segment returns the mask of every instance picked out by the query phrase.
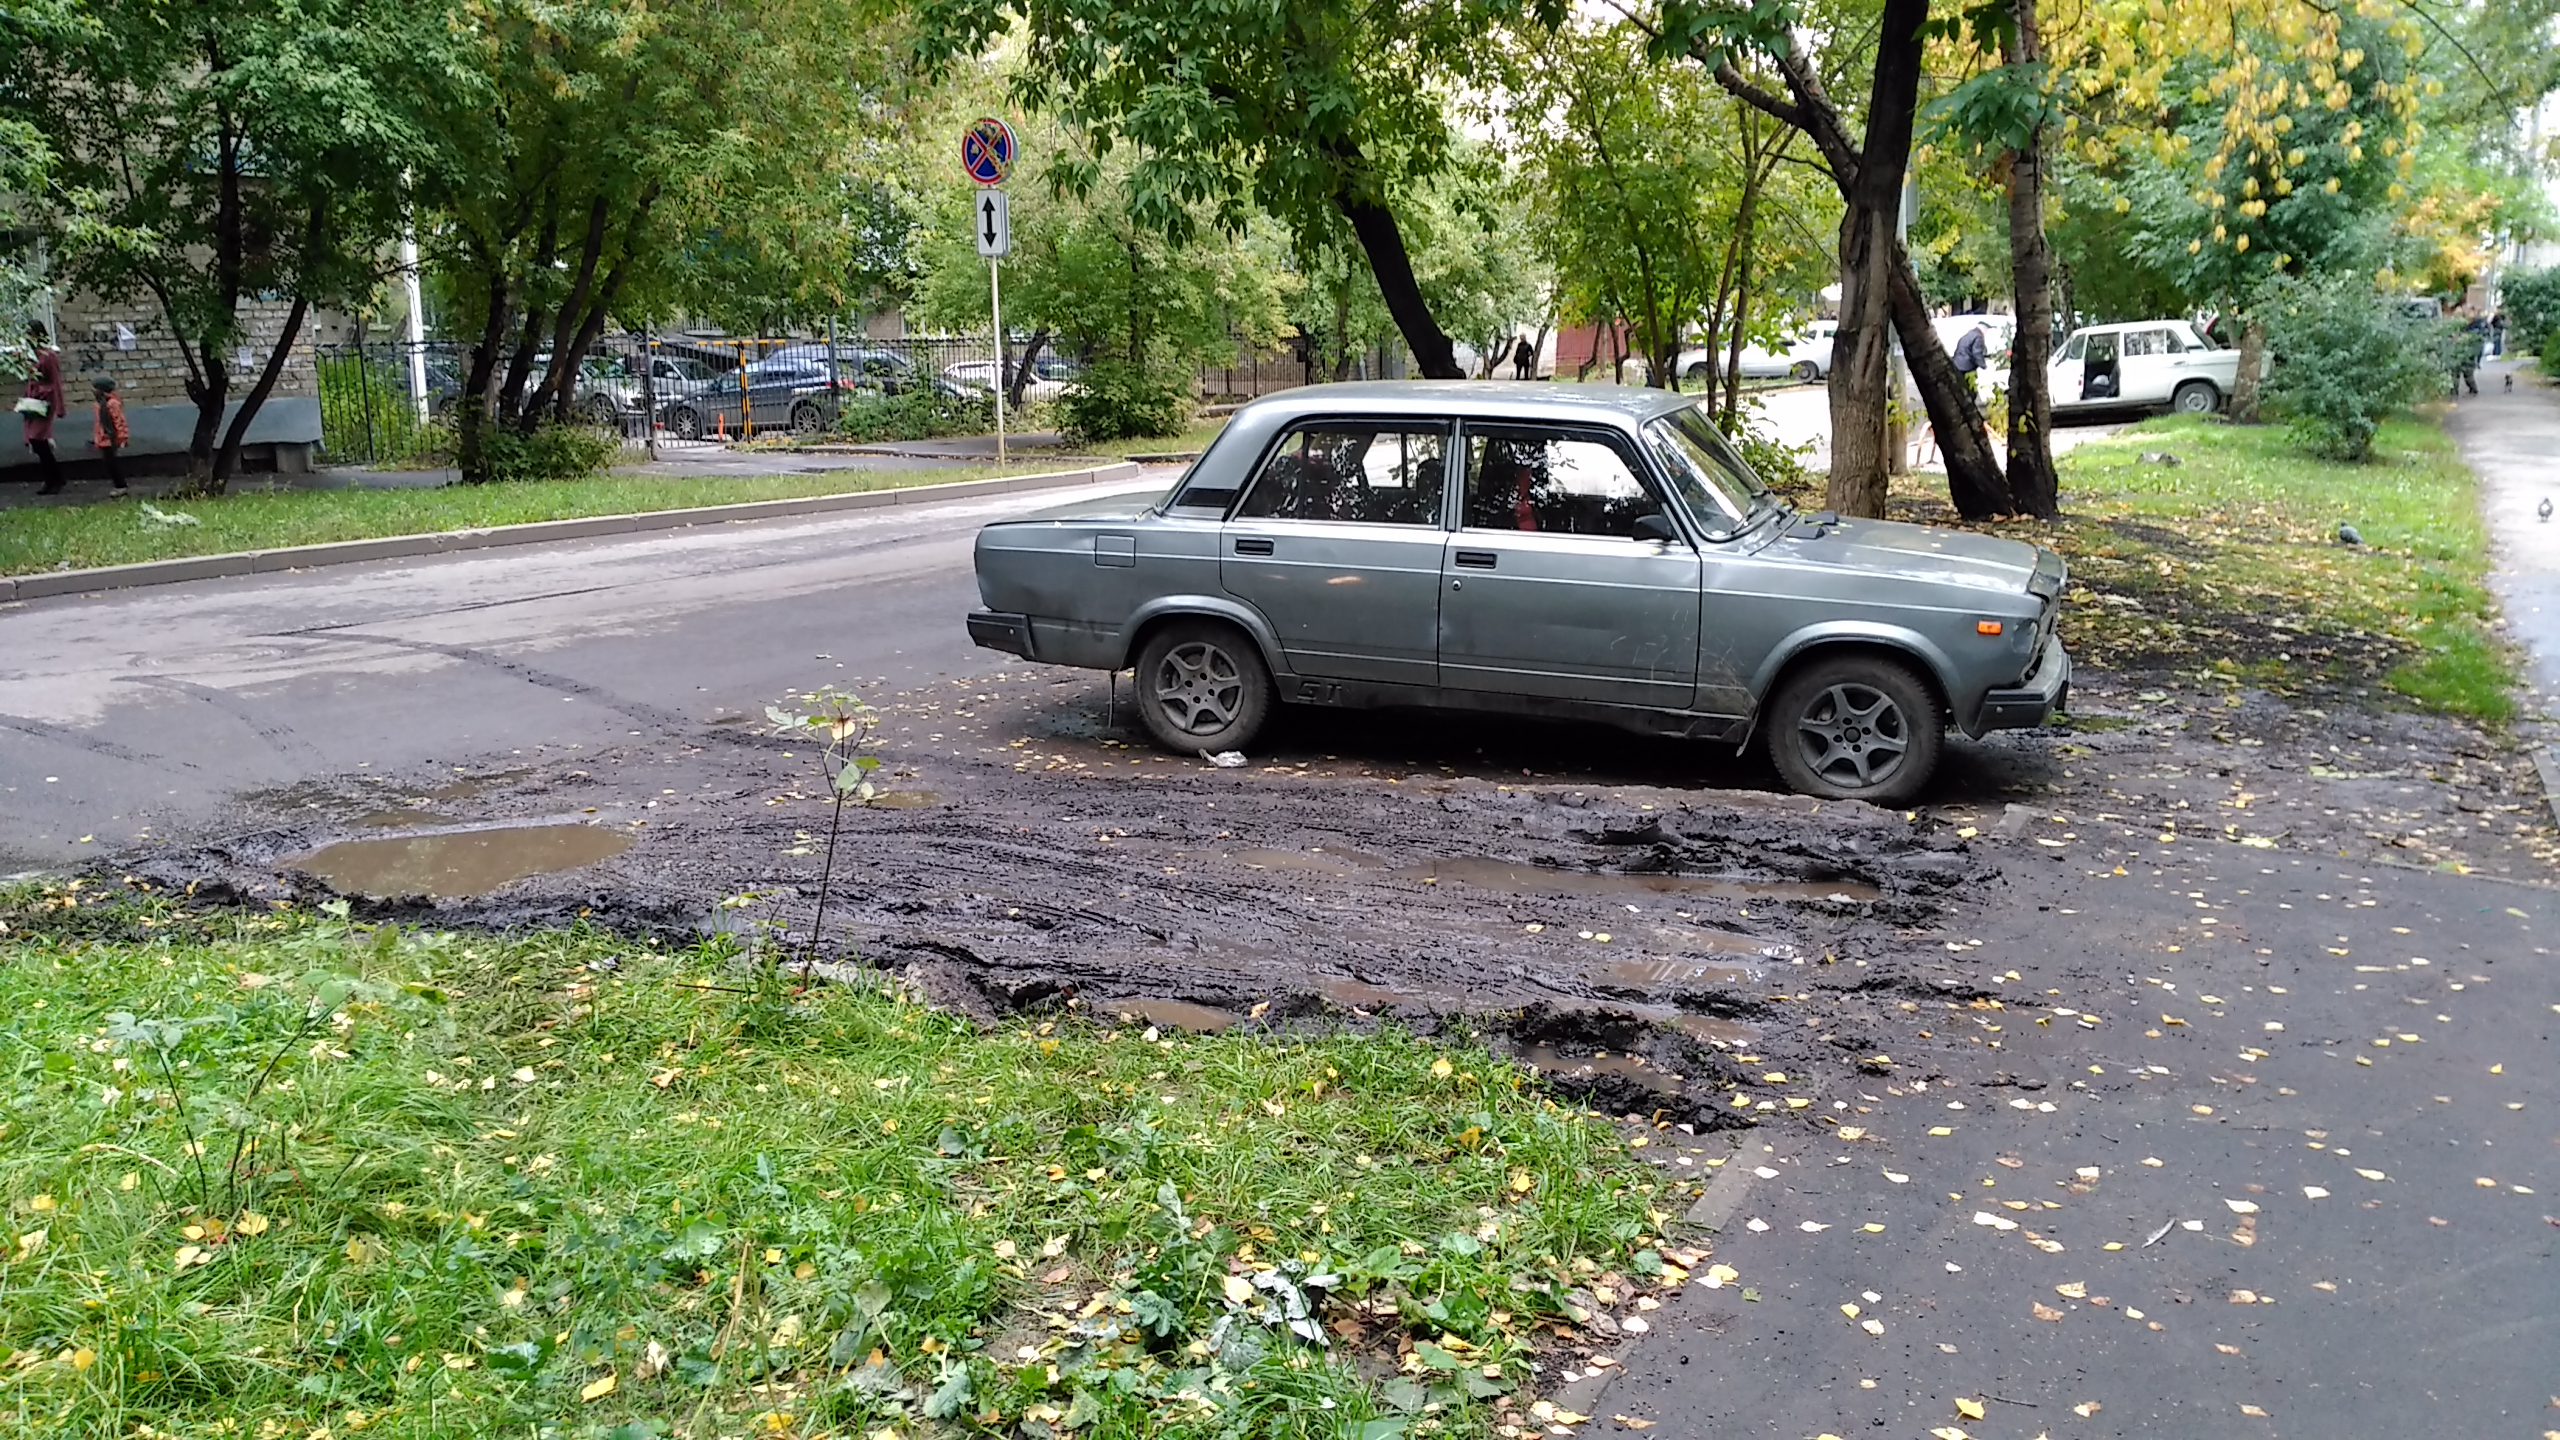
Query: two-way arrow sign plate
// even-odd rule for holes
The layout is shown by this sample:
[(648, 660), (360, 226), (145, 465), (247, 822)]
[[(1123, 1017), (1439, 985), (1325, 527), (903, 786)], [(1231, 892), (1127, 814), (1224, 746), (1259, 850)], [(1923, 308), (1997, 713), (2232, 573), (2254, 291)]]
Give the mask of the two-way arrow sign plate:
[(1010, 230), (1008, 197), (1003, 190), (990, 188), (979, 191), (976, 196), (975, 222), (973, 229), (979, 255), (990, 258), (1002, 258), (1010, 253)]

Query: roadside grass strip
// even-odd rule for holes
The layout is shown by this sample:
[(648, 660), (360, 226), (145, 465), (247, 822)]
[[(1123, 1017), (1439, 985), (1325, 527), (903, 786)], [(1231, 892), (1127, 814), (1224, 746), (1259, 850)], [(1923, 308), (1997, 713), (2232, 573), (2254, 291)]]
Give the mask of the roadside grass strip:
[[(2234, 427), (2209, 418), (2153, 419), (2074, 449), (2059, 459), (2066, 522), (2050, 539), (2073, 566), (2063, 633), (2076, 654), (2090, 663), (2121, 669), (2171, 669), (2202, 682), (2257, 685), (2288, 693), (2356, 687), (2380, 687), (2421, 708), (2497, 723), (2513, 716), (2514, 657), (2492, 630), (2495, 608), (2485, 584), (2489, 544), (2470, 473), (2447, 435), (2423, 420), (2401, 419), (2382, 426), (2373, 462), (2353, 465), (2311, 458), (2295, 449), (2281, 426)], [(2352, 526), (2363, 544), (2342, 543), (2340, 525)], [(2165, 451), (2177, 464), (2141, 459)]]
[[(414, 489), (303, 490), (250, 487), (205, 500), (140, 503), (124, 501), (0, 510), (0, 575), (19, 575), (294, 546), (729, 504), (898, 489), (1056, 469), (1044, 460), (997, 467), (992, 461), (926, 469), (888, 470), (829, 469), (821, 473), (677, 477), (617, 472), (576, 480), (507, 482)], [(155, 518), (150, 509), (194, 521)]]
[(720, 945), (681, 949), (580, 928), (492, 936), (358, 923), (337, 912), (204, 910), (90, 880), (0, 892), (0, 1435), (693, 1437), (949, 1432), (1204, 1435), (1482, 1434), (1527, 1379), (1535, 1327), (1570, 1322), (1563, 1291), (1610, 1271), (1660, 1275), (1651, 1184), (1602, 1119), (1554, 1102), (1504, 1061), (1394, 1031), (1187, 1035), (1063, 1013), (978, 1028), (875, 984), (809, 985)]

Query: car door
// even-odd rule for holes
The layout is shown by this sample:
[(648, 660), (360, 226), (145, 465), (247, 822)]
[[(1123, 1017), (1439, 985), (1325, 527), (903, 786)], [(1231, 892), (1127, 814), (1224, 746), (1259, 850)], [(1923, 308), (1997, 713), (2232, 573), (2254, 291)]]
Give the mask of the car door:
[(1221, 534), (1220, 573), (1224, 589), (1257, 609), (1268, 622), (1290, 670), (1301, 676), (1424, 686), (1436, 684), (1450, 426), (1437, 419), (1370, 418), (1304, 421), (1290, 428), (1266, 456)]
[(2052, 407), (2057, 410), (2081, 404), (2084, 353), (2087, 341), (2086, 332), (2074, 332), (2049, 367), (2048, 390)]
[(2121, 399), (2130, 404), (2155, 404), (2168, 402), (2172, 387), (2172, 362), (2167, 352), (2165, 332), (2157, 327), (2143, 327), (2122, 332), (2119, 354), (2119, 384)]
[(1466, 462), (1460, 529), (1449, 538), (1440, 605), (1440, 675), (1442, 687), (1671, 709), (1690, 708), (1696, 688), (1701, 573), (1699, 556), (1688, 542), (1636, 539), (1638, 519), (1666, 514), (1654, 481), (1625, 438), (1612, 430), (1560, 426), (1467, 423), (1463, 431)]

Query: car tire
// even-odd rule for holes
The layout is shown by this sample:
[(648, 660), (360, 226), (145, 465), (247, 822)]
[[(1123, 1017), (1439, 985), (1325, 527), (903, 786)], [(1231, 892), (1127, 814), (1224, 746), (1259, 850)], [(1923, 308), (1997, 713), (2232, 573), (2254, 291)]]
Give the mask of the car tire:
[(1820, 367), (1810, 360), (1800, 360), (1793, 365), (1790, 372), (1794, 379), (1800, 383), (1812, 383), (1821, 378)]
[(666, 428), (673, 438), (684, 441), (700, 440), (703, 433), (703, 421), (699, 411), (690, 406), (679, 406), (669, 411)]
[(2204, 380), (2190, 380), (2179, 385), (2173, 393), (2171, 407), (2175, 413), (2194, 415), (2210, 415), (2218, 412), (2221, 406), (2220, 392), (2212, 382)]
[(600, 428), (618, 429), (621, 415), (621, 408), (609, 397), (599, 395), (590, 399), (586, 406), (586, 413), (589, 423)]
[(1706, 361), (1693, 362), (1685, 371), (1683, 378), (1690, 383), (1713, 382), (1716, 373)]
[(1943, 745), (1944, 723), (1935, 694), (1909, 666), (1877, 655), (1851, 655), (1816, 660), (1790, 674), (1779, 686), (1764, 720), (1771, 757), (1791, 790), (1828, 799), (1855, 799), (1886, 806), (1905, 804), (1923, 789), (1937, 766)]
[(1271, 713), (1274, 686), (1257, 646), (1245, 633), (1228, 623), (1184, 619), (1160, 628), (1142, 648), (1137, 662), (1136, 705), (1148, 733), (1162, 748), (1185, 755), (1243, 749), (1252, 742)]
[(799, 435), (814, 435), (824, 428), (823, 414), (815, 402), (803, 401), (793, 406), (789, 414), (789, 427), (792, 433)]

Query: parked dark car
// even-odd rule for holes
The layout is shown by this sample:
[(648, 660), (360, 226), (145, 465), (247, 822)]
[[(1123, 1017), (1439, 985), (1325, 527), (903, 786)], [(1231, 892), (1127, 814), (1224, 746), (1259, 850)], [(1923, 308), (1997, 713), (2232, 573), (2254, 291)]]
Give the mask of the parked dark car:
[(800, 434), (816, 434), (833, 420), (841, 396), (862, 386), (841, 360), (832, 372), (822, 346), (789, 347), (706, 382), (697, 390), (660, 401), (660, 423), (675, 438), (688, 440), (725, 434), (734, 437), (781, 429)]

